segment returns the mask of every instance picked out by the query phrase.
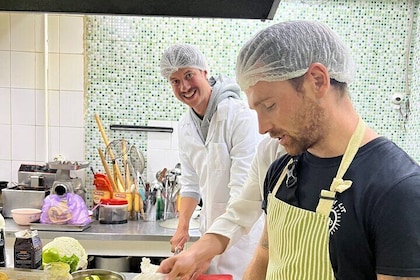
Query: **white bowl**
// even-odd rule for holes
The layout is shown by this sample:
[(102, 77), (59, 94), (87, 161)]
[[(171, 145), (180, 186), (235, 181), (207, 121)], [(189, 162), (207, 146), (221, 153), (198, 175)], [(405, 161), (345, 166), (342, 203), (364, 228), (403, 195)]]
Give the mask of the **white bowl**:
[(29, 223), (34, 222), (39, 220), (41, 215), (42, 210), (33, 208), (19, 208), (15, 209), (11, 210), (13, 220), (14, 220), (16, 224), (21, 225), (29, 225)]

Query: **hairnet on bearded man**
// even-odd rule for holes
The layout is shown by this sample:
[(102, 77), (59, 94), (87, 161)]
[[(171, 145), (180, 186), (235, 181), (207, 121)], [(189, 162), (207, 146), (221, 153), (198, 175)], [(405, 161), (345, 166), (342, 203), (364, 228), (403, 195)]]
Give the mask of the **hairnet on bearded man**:
[(355, 64), (351, 57), (350, 50), (330, 28), (320, 22), (308, 21), (291, 21), (276, 24), (263, 30), (258, 33), (242, 47), (237, 58), (236, 71), (236, 79), (242, 90), (246, 90), (260, 81), (265, 81), (267, 82), (288, 80), (299, 77), (305, 74), (312, 63), (321, 63), (326, 66), (331, 78), (339, 82), (350, 83), (354, 77), (355, 71)]

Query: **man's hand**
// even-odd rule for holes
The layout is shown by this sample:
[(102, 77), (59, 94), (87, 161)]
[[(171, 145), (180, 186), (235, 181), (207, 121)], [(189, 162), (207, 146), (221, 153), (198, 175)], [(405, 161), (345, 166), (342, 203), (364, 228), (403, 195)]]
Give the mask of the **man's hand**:
[(171, 247), (171, 251), (172, 253), (179, 252), (183, 250), (186, 242), (188, 242), (190, 235), (189, 237), (189, 233), (188, 229), (186, 230), (178, 228), (175, 233), (173, 237), (170, 240)]
[(186, 250), (175, 256), (169, 258), (161, 262), (158, 272), (168, 275), (166, 279), (171, 280), (177, 279), (186, 280), (190, 279), (194, 280), (207, 271), (210, 265), (212, 258), (222, 253), (227, 247), (229, 240), (228, 238), (217, 234), (204, 234), (199, 240), (195, 242)]
[(175, 256), (168, 258), (161, 262), (160, 266), (156, 272), (166, 274), (166, 280), (172, 280), (177, 279), (186, 280), (190, 279), (194, 280), (198, 278), (198, 276), (205, 272), (208, 268), (210, 264), (211, 259), (203, 261), (197, 261), (197, 258), (194, 253), (187, 251), (182, 252)]

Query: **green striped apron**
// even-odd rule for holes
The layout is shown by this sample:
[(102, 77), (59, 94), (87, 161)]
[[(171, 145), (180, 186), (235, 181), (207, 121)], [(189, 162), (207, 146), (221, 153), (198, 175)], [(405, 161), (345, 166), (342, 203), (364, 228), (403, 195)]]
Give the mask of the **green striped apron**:
[[(342, 177), (347, 170), (354, 157), (357, 152), (364, 135), (365, 127), (363, 120), (359, 117), (359, 122), (352, 136), (341, 161), (336, 177), (334, 178), (329, 190), (322, 190), (316, 212), (306, 210), (288, 204), (276, 198), (275, 195), (286, 175), (287, 167), (283, 169), (282, 173), (272, 192), (268, 195), (267, 216), (267, 226), (269, 245), (269, 260), (266, 279), (273, 280), (325, 280), (334, 279), (329, 253), (329, 215), (333, 205), (335, 198), (337, 192), (341, 193), (351, 187), (352, 181), (342, 180)], [(288, 163), (292, 164), (292, 160)]]

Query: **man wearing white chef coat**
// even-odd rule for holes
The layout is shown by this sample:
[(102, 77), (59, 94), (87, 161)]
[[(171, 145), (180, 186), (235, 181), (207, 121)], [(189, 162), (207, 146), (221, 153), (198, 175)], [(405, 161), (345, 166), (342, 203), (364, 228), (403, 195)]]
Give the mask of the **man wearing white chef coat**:
[[(212, 224), (216, 218), (225, 212), (228, 203), (238, 197), (245, 182), (259, 140), (257, 119), (255, 114), (240, 97), (240, 87), (232, 80), (225, 77), (207, 78), (207, 66), (204, 56), (195, 46), (188, 44), (175, 44), (167, 49), (163, 54), (160, 65), (162, 76), (168, 79), (175, 95), (178, 99), (189, 107), (179, 122), (179, 145), (181, 168), (180, 186), (181, 202), (178, 227), (170, 242), (172, 252), (183, 250), (185, 244), (189, 238), (188, 230), (191, 217), (201, 198), (203, 203), (200, 215), (200, 230), (203, 234)], [(241, 236), (240, 240), (228, 250), (213, 260), (208, 272), (214, 274), (232, 274), (236, 280), (242, 279), (242, 274), (250, 261), (259, 239), (263, 226), (262, 220), (250, 230), (249, 234)]]

